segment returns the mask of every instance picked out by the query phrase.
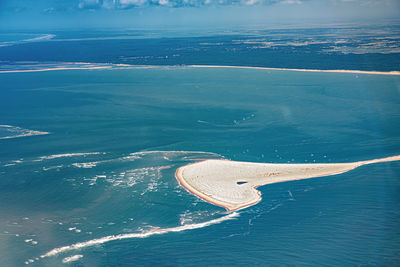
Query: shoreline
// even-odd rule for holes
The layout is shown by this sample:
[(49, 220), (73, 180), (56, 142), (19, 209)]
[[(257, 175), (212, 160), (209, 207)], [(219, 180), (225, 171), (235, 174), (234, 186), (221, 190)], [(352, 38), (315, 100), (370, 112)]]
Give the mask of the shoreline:
[(200, 68), (223, 68), (244, 69), (252, 69), (280, 71), (286, 71), (307, 72), (312, 72), (333, 73), (342, 73), (361, 74), (382, 75), (400, 75), (400, 71), (374, 71), (352, 70), (338, 70), (332, 69), (334, 70), (312, 69), (308, 69), (286, 68), (277, 68), (263, 67), (241, 66), (218, 65), (186, 65), (187, 67)]
[[(198, 162), (190, 164), (181, 167), (177, 169), (175, 173), (175, 177), (178, 182), (178, 184), (188, 192), (193, 195), (197, 197), (198, 197), (206, 202), (210, 203), (214, 205), (219, 206), (224, 208), (228, 211), (234, 211), (227, 206), (223, 205), (219, 202), (215, 201), (211, 198), (204, 194), (202, 192), (195, 189), (185, 181), (182, 174), (183, 170), (183, 167), (187, 167), (187, 166), (196, 164)], [(200, 162), (207, 161), (208, 160), (204, 160)]]
[[(216, 201), (204, 194), (202, 192), (195, 189), (185, 181), (182, 175), (183, 169), (183, 167), (185, 167), (199, 163), (199, 162), (194, 162), (196, 163), (189, 164), (181, 167), (177, 169), (175, 173), (175, 177), (177, 180), (179, 185), (191, 194), (205, 201), (214, 205), (219, 206), (226, 209), (229, 212), (235, 211), (254, 205), (258, 203), (262, 200), (261, 194), (257, 189), (257, 195), (258, 193), (259, 197), (256, 201), (253, 202), (235, 209), (227, 205), (223, 205), (223, 203)], [(252, 188), (256, 190), (257, 186)], [(208, 160), (204, 160), (200, 162), (202, 162)]]
[[(180, 185), (191, 194), (211, 204), (225, 208), (229, 212), (243, 209), (256, 204), (262, 200), (261, 193), (257, 188), (264, 185), (282, 182), (330, 176), (345, 173), (361, 166), (369, 164), (393, 161), (400, 161), (400, 156), (393, 156), (384, 158), (362, 161), (346, 163), (281, 164), (261, 163), (243, 162), (215, 159), (188, 164), (178, 168), (175, 173), (175, 177)], [(184, 173), (185, 169), (189, 169), (189, 174), (186, 178)], [(197, 187), (189, 182), (197, 183)], [(243, 176), (237, 175), (241, 172)]]
[[(0, 73), (8, 73), (31, 72), (51, 71), (58, 70), (81, 70), (114, 69), (145, 68), (204, 68), (219, 68), (242, 69), (267, 70), (272, 71), (286, 71), (305, 72), (328, 73), (340, 73), (355, 74), (378, 75), (385, 75), (398, 76), (400, 75), (400, 71), (376, 71), (354, 70), (339, 70), (333, 69), (329, 70), (319, 69), (309, 69), (287, 68), (256, 67), (254, 66), (241, 66), (219, 65), (150, 65), (137, 65), (123, 64), (101, 63), (73, 62), (62, 62), (58, 63), (58, 67), (49, 67), (48, 65), (44, 64), (47, 67), (40, 69), (41, 68), (14, 70), (0, 70)], [(99, 66), (93, 66), (97, 64)], [(68, 66), (70, 63), (70, 67)]]
[(6, 70), (0, 71), (0, 73), (18, 73), (37, 72), (49, 71), (66, 70), (88, 70), (95, 69), (93, 70), (100, 69), (110, 69), (113, 67), (111, 66), (98, 66), (96, 67), (64, 67), (56, 68), (58, 67), (52, 68), (34, 69), (15, 70)]

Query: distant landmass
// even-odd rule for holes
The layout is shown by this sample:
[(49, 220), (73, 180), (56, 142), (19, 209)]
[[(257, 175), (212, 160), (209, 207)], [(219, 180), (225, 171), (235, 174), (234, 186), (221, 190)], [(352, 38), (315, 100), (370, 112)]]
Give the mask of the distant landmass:
[(396, 71), (400, 69), (400, 26), (393, 25), (381, 26), (366, 26), (336, 26), (319, 28), (239, 30), (233, 31), (210, 31), (194, 32), (189, 30), (185, 32), (133, 30), (121, 31), (56, 31), (49, 33), (37, 34), (34, 38), (28, 37), (23, 33), (11, 35), (6, 32), (0, 32), (0, 42), (2, 35), (4, 40), (0, 44), (0, 59), (3, 63), (17, 61), (116, 63), (139, 65), (225, 65), (282, 68), (335, 69), (379, 71)]

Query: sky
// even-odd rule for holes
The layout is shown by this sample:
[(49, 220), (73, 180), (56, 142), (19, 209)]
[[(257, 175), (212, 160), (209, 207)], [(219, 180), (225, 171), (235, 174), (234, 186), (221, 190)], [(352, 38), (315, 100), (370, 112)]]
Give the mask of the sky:
[(362, 22), (372, 24), (387, 20), (400, 19), (400, 0), (0, 0), (0, 30), (17, 29), (67, 29), (90, 28), (135, 28), (158, 27), (234, 27), (242, 25), (296, 25), (307, 24), (314, 25), (334, 23)]

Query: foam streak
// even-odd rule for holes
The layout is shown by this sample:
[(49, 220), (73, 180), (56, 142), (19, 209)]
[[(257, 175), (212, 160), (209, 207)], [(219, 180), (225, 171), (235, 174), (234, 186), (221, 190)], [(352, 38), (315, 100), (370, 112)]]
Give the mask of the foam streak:
[(42, 160), (53, 159), (67, 157), (83, 156), (90, 155), (97, 155), (101, 153), (99, 152), (91, 152), (87, 153), (74, 153), (58, 154), (47, 156), (42, 156), (38, 159)]
[(50, 134), (49, 132), (45, 132), (32, 130), (26, 129), (20, 127), (8, 125), (0, 125), (0, 128), (4, 128), (10, 133), (14, 135), (12, 135), (0, 137), (1, 140), (6, 139), (18, 138), (23, 137), (41, 135), (45, 135)]
[(149, 237), (153, 235), (159, 235), (174, 232), (181, 232), (181, 231), (197, 229), (205, 227), (212, 225), (221, 223), (239, 216), (239, 213), (234, 212), (225, 216), (205, 222), (185, 225), (176, 227), (168, 228), (158, 228), (147, 231), (146, 232), (138, 233), (125, 234), (113, 235), (91, 240), (74, 244), (72, 245), (56, 248), (40, 256), (42, 258), (53, 256), (69, 251), (76, 250), (92, 246), (103, 244), (112, 241), (127, 239), (136, 238), (145, 238)]

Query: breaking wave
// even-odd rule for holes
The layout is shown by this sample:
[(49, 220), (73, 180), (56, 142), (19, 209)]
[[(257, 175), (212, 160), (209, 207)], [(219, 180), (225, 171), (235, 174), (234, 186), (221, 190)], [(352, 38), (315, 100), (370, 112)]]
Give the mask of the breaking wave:
[(57, 154), (46, 156), (42, 156), (37, 160), (46, 160), (59, 158), (70, 157), (84, 156), (91, 155), (98, 155), (101, 153), (99, 152), (90, 152), (88, 153), (71, 153), (61, 154)]
[(24, 137), (31, 136), (41, 135), (45, 135), (50, 134), (49, 132), (45, 132), (27, 129), (22, 128), (20, 127), (8, 125), (0, 125), (0, 139), (8, 139)]
[(81, 249), (92, 246), (102, 244), (113, 241), (126, 239), (139, 238), (146, 238), (154, 235), (158, 235), (165, 234), (173, 232), (181, 232), (181, 231), (197, 229), (221, 223), (225, 221), (230, 220), (239, 216), (240, 213), (234, 212), (219, 218), (204, 222), (200, 223), (189, 224), (176, 227), (168, 228), (156, 228), (140, 233), (136, 233), (113, 235), (95, 239), (66, 246), (53, 249), (39, 257), (44, 258), (70, 251)]
[(63, 263), (68, 263), (79, 260), (79, 259), (83, 257), (83, 255), (75, 255), (73, 256), (67, 257), (62, 260)]
[[(52, 39), (57, 36), (54, 34), (30, 34), (30, 36), (35, 36), (35, 37), (24, 39), (15, 40), (11, 41), (0, 42), (0, 47), (10, 46), (28, 43), (34, 42), (47, 41), (51, 40)], [(26, 34), (22, 34), (21, 33), (20, 38), (27, 37)]]
[[(129, 153), (95, 152), (74, 151), (62, 153), (52, 153), (11, 161), (5, 163), (12, 164), (18, 162), (18, 166), (1, 169), (5, 174), (14, 173), (16, 168), (23, 168), (27, 172), (35, 174), (31, 181), (32, 183), (48, 177), (57, 176), (61, 179), (51, 181), (56, 186), (64, 186), (63, 195), (73, 194), (77, 191), (103, 197), (89, 200), (94, 201), (99, 205), (114, 206), (115, 210), (98, 212), (93, 211), (89, 216), (75, 209), (50, 220), (43, 220), (47, 223), (52, 223), (63, 229), (63, 234), (73, 238), (77, 235), (85, 235), (88, 241), (77, 242), (83, 240), (65, 241), (61, 244), (78, 242), (68, 246), (57, 247), (43, 254), (42, 243), (36, 244), (36, 240), (41, 241), (41, 234), (36, 237), (24, 236), (30, 249), (33, 244), (38, 251), (33, 254), (42, 256), (29, 258), (24, 264), (37, 263), (40, 259), (58, 255), (65, 252), (72, 252), (64, 255), (59, 260), (66, 264), (76, 262), (82, 258), (71, 251), (118, 240), (136, 238), (146, 238), (152, 236), (201, 228), (220, 223), (238, 217), (238, 213), (225, 214), (220, 210), (209, 210), (207, 205), (203, 206), (200, 200), (189, 195), (177, 182), (174, 175), (174, 170), (179, 166), (193, 161), (214, 158), (223, 158), (223, 156), (215, 153), (199, 151), (164, 151), (144, 151)], [(144, 212), (149, 215), (154, 214), (155, 216), (133, 218), (132, 210), (140, 214)], [(171, 205), (167, 203), (187, 198), (186, 204)], [(160, 221), (158, 216), (161, 210), (165, 220)], [(114, 220), (116, 214), (124, 214), (120, 219)], [(121, 200), (127, 200), (120, 206)], [(138, 200), (129, 204), (132, 199)], [(72, 200), (71, 205), (77, 205)], [(89, 209), (92, 207), (84, 206)]]

